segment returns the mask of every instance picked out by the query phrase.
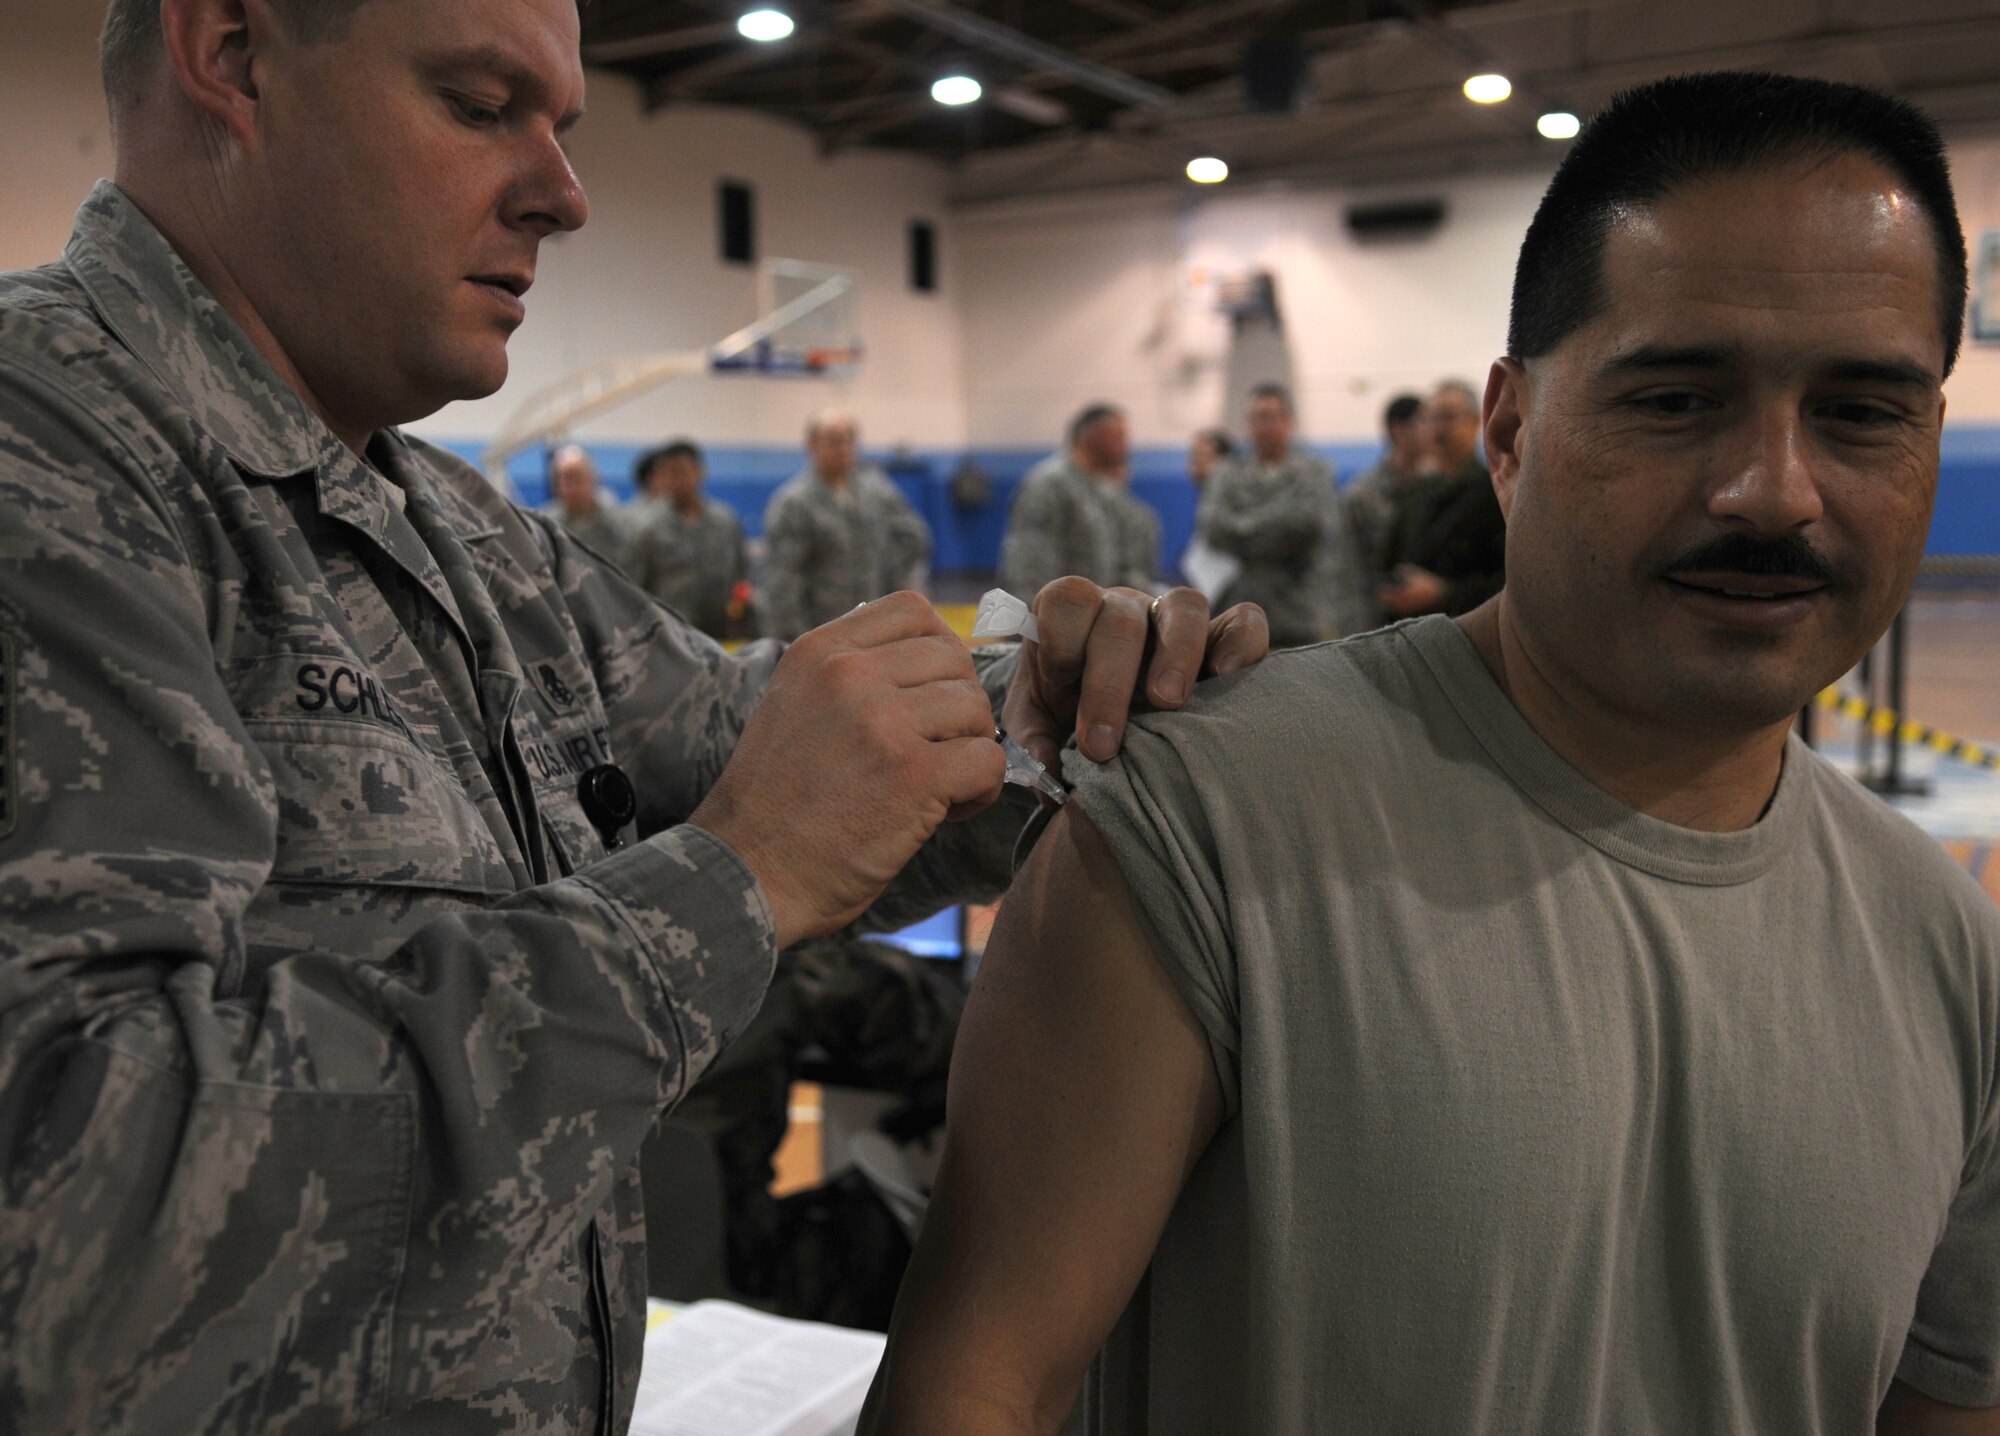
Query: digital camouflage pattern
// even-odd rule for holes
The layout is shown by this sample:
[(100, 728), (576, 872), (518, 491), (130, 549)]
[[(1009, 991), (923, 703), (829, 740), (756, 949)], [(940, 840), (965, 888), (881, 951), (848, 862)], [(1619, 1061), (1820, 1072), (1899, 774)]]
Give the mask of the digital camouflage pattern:
[(538, 512), (560, 524), (570, 535), (604, 558), (630, 573), (642, 519), (601, 491), (597, 505), (588, 515), (571, 514), (560, 501), (552, 501), (541, 506)]
[[(1348, 543), (1355, 560), (1357, 596), (1367, 629), (1379, 626), (1389, 618), (1377, 597), (1378, 588), (1389, 580), (1385, 559), (1398, 491), (1415, 478), (1397, 473), (1386, 455), (1347, 485), (1340, 495), (1340, 511), (1348, 531)], [(1359, 628), (1344, 628), (1344, 632), (1359, 632)]]
[(731, 507), (704, 496), (699, 513), (691, 518), (667, 501), (646, 501), (638, 506), (642, 521), (630, 544), (628, 574), (657, 600), (714, 638), (729, 636), (731, 598), (737, 585), (748, 578), (747, 549), (739, 520)]
[(765, 510), (767, 633), (786, 641), (885, 594), (921, 585), (931, 548), (930, 528), (881, 470), (860, 464), (851, 475), (844, 491), (834, 489), (809, 469), (786, 482), (773, 495)]
[(1000, 577), (1003, 588), (1029, 603), (1049, 581), (1068, 575), (1081, 575), (1102, 586), (1148, 587), (1159, 571), (1159, 516), (1119, 483), (1086, 473), (1069, 456), (1057, 453), (1031, 468), (1015, 495), (1002, 548)]
[(1196, 522), (1198, 536), (1242, 564), (1242, 572), (1221, 596), (1218, 607), (1248, 601), (1264, 607), (1274, 647), (1319, 642), (1335, 630), (1330, 610), (1334, 555), (1324, 552), (1329, 532), (1334, 526), (1335, 477), (1329, 465), (1315, 455), (1293, 450), (1277, 466), (1264, 465), (1253, 452), (1235, 455), (1218, 463), (1203, 491)]
[[(655, 1121), (756, 1011), (775, 958), (771, 914), (753, 878), (727, 846), (683, 822), (719, 773), (779, 654), (767, 644), (731, 658), (447, 454), (393, 433), (378, 434), (363, 464), (305, 409), (133, 205), (108, 183), (92, 193), (61, 263), (0, 278), (0, 627), (9, 659), (7, 809), (0, 875), (0, 1431), (31, 1433), (570, 1432), (625, 1429), (641, 1352), (645, 1261), (635, 1152)], [(873, 915), (890, 924), (1003, 883), (1026, 799), (937, 838)], [(579, 771), (610, 759), (627, 769), (642, 799), (637, 834), (609, 857), (575, 797)], [(983, 674), (997, 695), (1006, 659)]]

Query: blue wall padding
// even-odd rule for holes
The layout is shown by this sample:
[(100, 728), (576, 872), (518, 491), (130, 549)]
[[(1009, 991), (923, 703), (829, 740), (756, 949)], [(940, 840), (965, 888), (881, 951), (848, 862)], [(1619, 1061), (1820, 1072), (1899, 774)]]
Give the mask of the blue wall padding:
[[(934, 537), (933, 569), (941, 574), (997, 569), (1008, 513), (1022, 476), (1049, 451), (1038, 447), (923, 451), (875, 457), (931, 526)], [(1936, 508), (1927, 550), (1932, 555), (2000, 556), (2000, 426), (1951, 426), (1944, 432)], [(719, 447), (706, 448), (710, 493), (739, 512), (749, 537), (762, 536), (764, 508), (773, 492), (804, 465), (803, 453), (796, 447)], [(1162, 560), (1171, 573), (1193, 534), (1195, 492), (1186, 475), (1184, 450), (1177, 447), (1134, 450), (1132, 491), (1162, 515)], [(636, 444), (585, 444), (595, 458), (608, 488), (623, 501), (632, 497), (632, 465), (644, 447)], [(992, 502), (979, 510), (961, 511), (953, 505), (947, 481), (966, 456), (976, 460), (992, 478)], [(549, 496), (544, 455), (538, 450), (517, 456), (508, 469), (524, 502), (539, 504)], [(1311, 445), (1314, 450), (1333, 464), (1344, 484), (1376, 460), (1378, 447), (1366, 442)], [(448, 441), (443, 446), (477, 464), (480, 444)]]
[(2000, 427), (1951, 426), (1943, 433), (1937, 498), (1926, 553), (1937, 556), (2000, 556)]

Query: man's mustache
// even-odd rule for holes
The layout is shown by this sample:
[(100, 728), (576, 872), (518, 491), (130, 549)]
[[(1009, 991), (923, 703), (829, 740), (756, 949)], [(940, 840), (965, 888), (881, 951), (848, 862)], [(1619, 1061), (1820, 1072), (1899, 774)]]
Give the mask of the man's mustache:
[(1739, 532), (1729, 532), (1705, 541), (1674, 559), (1665, 570), (1667, 574), (1738, 574), (1747, 576), (1795, 578), (1829, 586), (1840, 578), (1840, 570), (1802, 535), (1790, 534), (1772, 539)]

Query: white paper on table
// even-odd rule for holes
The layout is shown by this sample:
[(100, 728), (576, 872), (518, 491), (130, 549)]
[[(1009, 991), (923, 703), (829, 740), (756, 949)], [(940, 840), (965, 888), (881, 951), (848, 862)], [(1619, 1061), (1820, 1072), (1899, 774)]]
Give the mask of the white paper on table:
[(1236, 558), (1213, 547), (1200, 538), (1195, 538), (1181, 557), (1181, 568), (1188, 585), (1203, 593), (1212, 607), (1219, 603), (1222, 596), (1241, 574), (1243, 565)]
[(852, 1430), (887, 1341), (882, 1334), (773, 1317), (729, 1302), (707, 1301), (691, 1304), (648, 1331), (630, 1436), (832, 1436)]

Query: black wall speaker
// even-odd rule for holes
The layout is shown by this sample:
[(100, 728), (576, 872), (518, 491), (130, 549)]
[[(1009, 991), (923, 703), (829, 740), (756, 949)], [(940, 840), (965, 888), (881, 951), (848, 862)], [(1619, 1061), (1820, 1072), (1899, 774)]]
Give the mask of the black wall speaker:
[(1446, 203), (1439, 197), (1348, 206), (1344, 213), (1347, 228), (1356, 239), (1363, 242), (1385, 242), (1416, 239), (1430, 235), (1442, 225), (1446, 215)]
[(725, 180), (718, 184), (719, 245), (721, 258), (728, 263), (753, 264), (756, 256), (754, 209), (754, 196), (750, 185), (741, 182)]
[(931, 293), (937, 290), (935, 226), (929, 221), (914, 220), (909, 224), (909, 267), (911, 289), (921, 293)]

